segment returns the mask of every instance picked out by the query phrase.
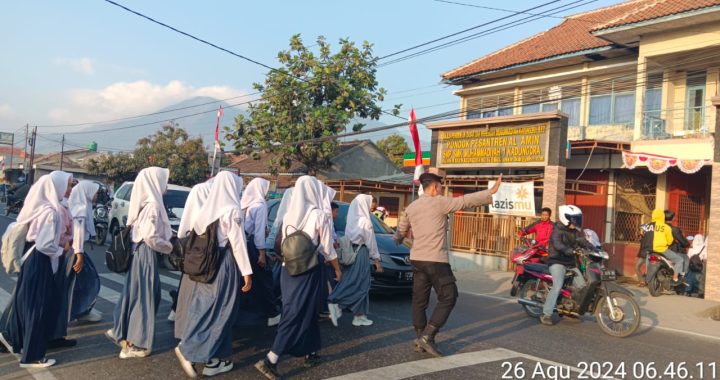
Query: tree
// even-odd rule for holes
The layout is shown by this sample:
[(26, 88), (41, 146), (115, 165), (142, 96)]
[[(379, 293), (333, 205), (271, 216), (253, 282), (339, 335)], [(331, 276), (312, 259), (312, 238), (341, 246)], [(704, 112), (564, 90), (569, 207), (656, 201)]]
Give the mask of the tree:
[(137, 146), (132, 154), (122, 153), (107, 156), (97, 159), (90, 159), (85, 168), (93, 175), (105, 175), (116, 184), (134, 179), (138, 172), (143, 168), (151, 166), (165, 167), (170, 170), (170, 183), (186, 186), (192, 186), (206, 179), (209, 170), (208, 155), (201, 138), (190, 138), (185, 130), (177, 127), (177, 123), (163, 126), (155, 135), (142, 138), (137, 142)]
[[(336, 154), (337, 143), (335, 139), (299, 144), (298, 141), (335, 136), (343, 132), (354, 117), (377, 120), (383, 112), (379, 104), (384, 100), (385, 90), (379, 87), (376, 78), (376, 60), (373, 55), (371, 45), (365, 41), (360, 48), (347, 39), (340, 39), (338, 52), (332, 55), (330, 44), (321, 36), (317, 38), (317, 54), (304, 45), (299, 35), (294, 35), (290, 40), (289, 49), (278, 54), (278, 60), (282, 67), (267, 74), (264, 84), (255, 83), (254, 88), (262, 94), (262, 101), (250, 105), (248, 117), (241, 115), (236, 118), (234, 128), (226, 129), (228, 139), (233, 140), (237, 152), (258, 158), (260, 152), (274, 153), (269, 164), (270, 171), (277, 172), (278, 168), (288, 169), (294, 159), (304, 164), (313, 176), (318, 170), (329, 167), (331, 157)], [(357, 132), (363, 128), (363, 123), (356, 123), (352, 129)], [(393, 110), (396, 115), (399, 111), (399, 105)]]
[(378, 141), (377, 142), (378, 148), (382, 150), (398, 167), (402, 167), (403, 165), (404, 154), (410, 152), (409, 146), (408, 145), (403, 137), (397, 134), (394, 134)]

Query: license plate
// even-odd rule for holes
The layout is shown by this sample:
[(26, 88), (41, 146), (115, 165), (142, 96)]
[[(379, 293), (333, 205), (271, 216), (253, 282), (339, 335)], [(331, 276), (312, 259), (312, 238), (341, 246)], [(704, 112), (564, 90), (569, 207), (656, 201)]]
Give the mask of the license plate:
[(604, 281), (615, 281), (617, 277), (616, 274), (615, 270), (603, 270), (601, 275), (601, 279)]
[(405, 272), (403, 275), (403, 279), (406, 281), (412, 281), (413, 279), (413, 272)]

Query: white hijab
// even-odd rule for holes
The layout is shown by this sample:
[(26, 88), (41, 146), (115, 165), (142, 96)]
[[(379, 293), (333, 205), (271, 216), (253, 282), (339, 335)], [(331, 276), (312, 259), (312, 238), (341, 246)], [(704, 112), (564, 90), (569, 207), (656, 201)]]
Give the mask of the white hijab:
[(692, 247), (688, 251), (688, 256), (689, 258), (696, 255), (700, 254), (702, 260), (707, 254), (707, 243), (703, 235), (699, 234), (694, 237), (692, 243)]
[(30, 189), (25, 199), (24, 204), (16, 220), (16, 224), (27, 224), (39, 217), (48, 209), (55, 211), (57, 214), (56, 234), (60, 235), (62, 227), (62, 201), (67, 191), (68, 184), (73, 175), (62, 171), (54, 171), (49, 174), (41, 177)]
[[(153, 167), (148, 167), (140, 171), (134, 183), (130, 200), (127, 223), (127, 225), (132, 225), (136, 223), (143, 208), (154, 202), (161, 218), (157, 221), (158, 225), (154, 227), (162, 233), (165, 240), (169, 241), (172, 236), (172, 232), (166, 210), (164, 206), (163, 195), (166, 192), (169, 178), (169, 170), (165, 168)], [(149, 231), (138, 231), (136, 236), (141, 237), (148, 235)]]
[(366, 244), (370, 243), (365, 241), (367, 236), (367, 230), (371, 233), (373, 240), (375, 239), (370, 213), (370, 209), (373, 198), (371, 195), (365, 194), (358, 194), (349, 206), (348, 210), (345, 234), (353, 244)]
[(243, 192), (241, 202), (241, 209), (246, 210), (250, 208), (250, 206), (257, 205), (265, 203), (265, 198), (268, 192), (270, 183), (269, 181), (263, 178), (253, 178)]
[(293, 187), (286, 189), (281, 200), (276, 217), (273, 224), (273, 230), (279, 228), (283, 221), (284, 216), (286, 215), (293, 192)]
[(73, 218), (85, 218), (85, 230), (88, 232), (89, 236), (95, 236), (96, 233), (93, 222), (94, 218), (93, 214), (92, 201), (96, 193), (99, 191), (100, 186), (97, 182), (82, 180), (73, 189), (70, 195), (68, 204), (70, 212)]
[(213, 179), (206, 181), (206, 182), (195, 185), (190, 191), (184, 207), (182, 216), (178, 230), (178, 237), (184, 237), (191, 231), (193, 222), (200, 214), (202, 208), (209, 196)]
[(322, 209), (326, 215), (332, 218), (332, 209), (331, 204), (337, 192), (323, 183), (318, 181), (321, 187), (322, 197), (323, 198)]
[[(307, 215), (315, 210), (319, 210), (325, 213), (324, 205), (326, 198), (325, 194), (326, 190), (326, 186), (320, 183), (315, 177), (309, 176), (302, 176), (297, 180), (289, 203), (287, 212), (283, 218), (283, 227), (282, 236), (284, 236), (288, 226), (291, 226), (298, 229), (302, 228)], [(331, 209), (329, 202), (326, 209)]]
[(192, 226), (196, 233), (201, 234), (205, 232), (208, 226), (225, 215), (235, 210), (241, 215), (241, 196), (244, 184), (242, 178), (230, 172), (222, 171), (216, 176), (212, 185), (207, 199), (196, 219), (192, 222)]

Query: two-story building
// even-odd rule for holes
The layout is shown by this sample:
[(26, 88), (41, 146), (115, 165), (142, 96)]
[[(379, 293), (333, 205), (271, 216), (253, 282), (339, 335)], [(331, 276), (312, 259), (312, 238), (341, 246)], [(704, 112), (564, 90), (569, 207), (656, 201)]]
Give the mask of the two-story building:
[[(717, 111), (712, 99), (720, 93), (720, 0), (633, 0), (565, 18), (559, 25), (444, 73), (443, 82), (461, 87), (454, 93), (460, 97), (461, 120), (429, 124), (433, 134), (433, 165), (445, 170), (451, 192), (483, 187), (476, 180), (503, 172), (518, 180), (531, 178), (536, 184), (536, 209), (547, 199), (548, 178), (566, 183), (559, 202), (549, 202), (553, 207), (562, 202), (576, 204), (586, 213), (587, 226), (596, 231), (613, 255), (614, 265), (628, 276), (633, 274), (633, 263), (639, 247), (640, 225), (649, 221), (653, 208), (671, 209), (678, 215), (675, 222), (688, 235), (713, 233), (709, 228), (711, 184), (720, 180), (713, 177), (713, 159), (717, 159), (715, 136)], [(472, 153), (451, 150), (460, 146), (453, 131), (489, 131), (495, 127), (526, 126), (542, 118), (562, 120), (554, 125), (563, 128), (563, 141), (553, 140), (551, 130), (543, 154), (561, 151), (566, 157), (557, 159), (551, 171), (547, 160), (515, 159), (513, 165), (491, 165), (505, 159), (488, 157), (511, 152), (505, 148)], [(720, 277), (720, 251), (709, 252), (708, 270)], [(532, 143), (534, 137), (520, 136), (510, 144)], [(712, 298), (720, 298), (720, 280), (713, 284)], [(530, 146), (524, 150), (512, 149), (520, 154), (536, 154)], [(521, 134), (533, 130), (517, 129)], [(500, 145), (509, 143), (498, 139)]]

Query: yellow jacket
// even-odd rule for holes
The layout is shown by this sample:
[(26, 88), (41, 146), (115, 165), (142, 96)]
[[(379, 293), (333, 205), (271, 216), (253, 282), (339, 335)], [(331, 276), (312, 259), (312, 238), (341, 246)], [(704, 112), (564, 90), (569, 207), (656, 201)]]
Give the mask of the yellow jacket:
[(668, 250), (670, 245), (672, 245), (674, 240), (671, 227), (665, 223), (665, 215), (663, 210), (656, 209), (652, 213), (652, 220), (655, 225), (654, 229), (653, 250), (658, 253), (663, 253)]

